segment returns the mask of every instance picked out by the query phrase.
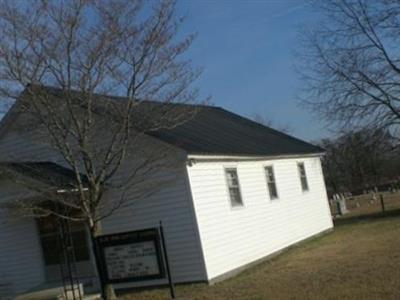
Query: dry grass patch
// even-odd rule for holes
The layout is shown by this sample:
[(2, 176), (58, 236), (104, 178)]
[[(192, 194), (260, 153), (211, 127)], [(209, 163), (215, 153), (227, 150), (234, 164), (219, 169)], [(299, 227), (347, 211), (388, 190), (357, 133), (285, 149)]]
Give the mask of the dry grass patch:
[[(340, 225), (336, 227), (334, 232), (291, 249), (275, 258), (248, 270), (236, 277), (212, 286), (208, 286), (204, 284), (188, 285), (181, 285), (177, 287), (178, 298), (188, 300), (229, 300), (233, 299), (244, 300), (283, 299), (400, 299), (400, 216), (369, 220), (363, 220), (350, 224)], [(153, 290), (128, 294), (119, 298), (125, 300), (154, 300), (169, 299), (168, 289)]]

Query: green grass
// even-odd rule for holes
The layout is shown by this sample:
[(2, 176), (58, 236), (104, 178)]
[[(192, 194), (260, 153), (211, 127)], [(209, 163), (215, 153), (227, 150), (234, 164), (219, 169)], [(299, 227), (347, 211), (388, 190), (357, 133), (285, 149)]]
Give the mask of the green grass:
[[(400, 299), (400, 214), (392, 214), (379, 217), (356, 219), (352, 222), (336, 226), (334, 232), (295, 247), (276, 257), (246, 271), (235, 277), (212, 286), (208, 286), (204, 284), (186, 285), (178, 285), (177, 290), (178, 299), (193, 300), (225, 300), (301, 299)], [(128, 300), (154, 300), (169, 299), (168, 290), (163, 288), (121, 295), (119, 299)]]

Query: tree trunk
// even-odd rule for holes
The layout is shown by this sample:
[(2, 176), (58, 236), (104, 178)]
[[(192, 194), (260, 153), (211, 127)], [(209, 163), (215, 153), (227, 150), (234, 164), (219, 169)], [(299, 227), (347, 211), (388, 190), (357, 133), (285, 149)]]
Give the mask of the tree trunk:
[(101, 230), (99, 224), (90, 224), (90, 236), (92, 248), (93, 255), (95, 259), (95, 263), (99, 280), (100, 286), (101, 296), (103, 300), (117, 300), (113, 286), (110, 284), (106, 284), (105, 279), (105, 269), (104, 271), (105, 266), (102, 265), (102, 263), (100, 251), (101, 251), (96, 239), (96, 237), (101, 234)]

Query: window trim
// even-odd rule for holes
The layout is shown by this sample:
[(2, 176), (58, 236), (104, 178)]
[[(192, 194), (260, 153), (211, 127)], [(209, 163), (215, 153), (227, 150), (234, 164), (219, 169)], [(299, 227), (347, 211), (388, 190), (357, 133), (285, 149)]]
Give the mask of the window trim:
[[(299, 161), (301, 162), (297, 162), (297, 166), (300, 183), (301, 189), (303, 193), (309, 192), (310, 191), (310, 187), (309, 183), (306, 169), (305, 164), (303, 161)], [(302, 166), (304, 171), (304, 176), (306, 184), (306, 189), (303, 188), (303, 184), (302, 181), (303, 175), (302, 177), (300, 166)]]
[[(223, 166), (225, 180), (226, 184), (226, 188), (228, 199), (229, 200), (230, 208), (233, 210), (244, 208), (245, 206), (243, 198), (241, 186), (240, 182), (238, 169), (236, 165), (232, 166), (233, 165)], [(230, 192), (230, 188), (229, 181), (227, 175), (227, 171), (229, 171), (230, 170), (235, 170), (236, 172), (238, 184), (237, 188), (238, 188), (241, 204), (235, 205), (231, 204), (233, 203), (232, 200)]]
[[(267, 190), (270, 202), (271, 201), (275, 201), (280, 199), (278, 190), (277, 185), (277, 180), (275, 174), (275, 169), (273, 165), (274, 164), (268, 164), (263, 166), (264, 175), (266, 183)], [(269, 186), (269, 179), (267, 175), (267, 168), (271, 168), (274, 181), (273, 181), (275, 188), (276, 192), (276, 196), (275, 197), (271, 197), (271, 192)]]

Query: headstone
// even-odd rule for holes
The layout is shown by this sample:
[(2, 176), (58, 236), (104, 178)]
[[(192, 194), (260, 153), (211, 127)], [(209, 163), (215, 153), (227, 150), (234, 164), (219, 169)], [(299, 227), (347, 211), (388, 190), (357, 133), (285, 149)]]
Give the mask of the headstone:
[(333, 197), (333, 202), (336, 203), (338, 211), (338, 212), (340, 215), (345, 214), (349, 212), (347, 208), (346, 201), (346, 199), (344, 195), (342, 194), (335, 194)]

